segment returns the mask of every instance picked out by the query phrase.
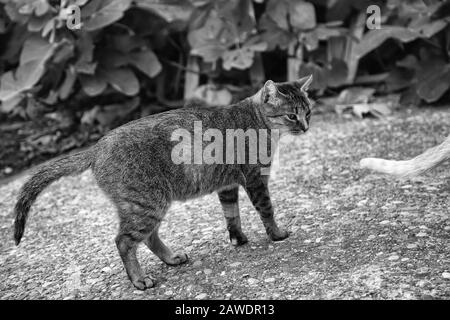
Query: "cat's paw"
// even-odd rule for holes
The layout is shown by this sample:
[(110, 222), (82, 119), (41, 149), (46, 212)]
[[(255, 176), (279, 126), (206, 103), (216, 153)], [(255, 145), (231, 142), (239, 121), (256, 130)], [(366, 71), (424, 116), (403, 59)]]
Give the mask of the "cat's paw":
[(182, 264), (187, 262), (188, 261), (188, 257), (187, 254), (183, 253), (176, 253), (168, 259), (167, 258), (166, 264), (173, 266)]
[(289, 237), (289, 232), (285, 230), (278, 230), (277, 232), (273, 232), (268, 236), (270, 237), (272, 241), (280, 241), (284, 240)]
[(142, 278), (138, 278), (134, 280), (132, 280), (133, 285), (138, 289), (141, 290), (146, 290), (146, 289), (154, 287), (156, 283), (156, 281), (154, 278), (148, 277), (144, 277)]
[(235, 233), (231, 234), (230, 232), (230, 240), (232, 245), (234, 246), (238, 246), (246, 244), (248, 242), (248, 238), (242, 233)]

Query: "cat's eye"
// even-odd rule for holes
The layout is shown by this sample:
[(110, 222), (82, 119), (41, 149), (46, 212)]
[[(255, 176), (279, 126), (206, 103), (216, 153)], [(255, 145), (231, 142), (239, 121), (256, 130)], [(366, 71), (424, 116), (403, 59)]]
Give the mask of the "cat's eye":
[(297, 115), (295, 114), (288, 114), (287, 117), (290, 121), (296, 121), (297, 119)]

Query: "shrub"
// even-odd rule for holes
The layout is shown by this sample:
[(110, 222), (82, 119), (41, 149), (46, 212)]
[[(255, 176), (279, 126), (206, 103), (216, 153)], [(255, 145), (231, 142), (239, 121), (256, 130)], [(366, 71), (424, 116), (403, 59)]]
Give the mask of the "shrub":
[[(311, 73), (315, 76), (314, 88), (321, 93), (344, 86), (365, 83), (375, 84), (380, 92), (402, 91), (408, 100), (434, 102), (441, 98), (450, 88), (449, 39), (449, 3), (437, 0), (381, 1), (317, 0), (313, 1), (293, 0), (133, 0), (0, 0), (0, 42), (5, 44), (0, 52), (0, 112), (31, 116), (40, 110), (68, 109), (83, 114), (85, 119), (94, 114), (107, 122), (112, 118), (104, 113), (115, 113), (121, 116), (149, 103), (171, 106), (177, 104), (170, 100), (191, 97), (198, 86), (205, 82), (257, 85), (270, 75), (264, 69), (281, 69), (287, 80)], [(381, 9), (381, 29), (368, 30), (366, 26), (366, 8), (376, 3)], [(271, 66), (263, 57), (275, 53), (287, 56), (287, 65)], [(80, 13), (80, 25), (77, 29), (76, 13)], [(150, 112), (161, 110), (154, 107)]]

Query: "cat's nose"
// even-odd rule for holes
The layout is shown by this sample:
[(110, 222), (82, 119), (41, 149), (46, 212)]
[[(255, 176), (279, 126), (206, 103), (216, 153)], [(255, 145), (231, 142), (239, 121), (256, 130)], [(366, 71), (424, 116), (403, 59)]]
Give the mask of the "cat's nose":
[(309, 128), (309, 124), (307, 120), (305, 119), (303, 119), (299, 121), (299, 125), (302, 131), (306, 132)]

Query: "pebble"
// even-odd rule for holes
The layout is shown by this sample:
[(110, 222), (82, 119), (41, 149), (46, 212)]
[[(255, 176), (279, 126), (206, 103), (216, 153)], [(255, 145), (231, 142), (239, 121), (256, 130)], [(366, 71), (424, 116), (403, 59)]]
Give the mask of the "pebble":
[(376, 238), (376, 236), (374, 235), (370, 235), (368, 238), (368, 240), (372, 240)]
[(207, 295), (206, 293), (202, 293), (198, 295), (195, 297), (195, 299), (200, 300), (204, 299), (208, 296)]
[(236, 267), (242, 264), (241, 262), (233, 262), (235, 263), (231, 263), (230, 266), (231, 267)]
[(100, 281), (100, 279), (96, 278), (90, 278), (86, 280), (86, 283), (91, 285), (96, 283)]
[(109, 267), (104, 267), (101, 271), (105, 273), (111, 273), (112, 269)]
[(428, 235), (424, 232), (418, 232), (420, 233), (416, 234), (416, 237), (425, 237)]
[(399, 259), (399, 256), (397, 255), (393, 255), (387, 258), (389, 259), (387, 260), (394, 261)]
[(450, 231), (450, 226), (447, 226), (445, 227), (444, 228), (445, 231)]
[(168, 296), (173, 295), (173, 291), (171, 290), (166, 291), (164, 294), (167, 295), (170, 295)]
[(422, 288), (426, 286), (427, 285), (427, 281), (423, 280), (421, 280), (417, 282), (416, 285), (418, 287)]
[(202, 261), (198, 260), (194, 262), (193, 265), (195, 267), (199, 267), (203, 264)]
[(205, 269), (204, 271), (205, 275), (210, 275), (212, 272), (212, 270), (210, 269)]
[(247, 280), (250, 285), (254, 285), (254, 284), (258, 283), (258, 280), (253, 278), (250, 278)]
[(417, 248), (417, 244), (413, 243), (411, 243), (407, 245), (408, 250), (409, 249), (413, 249)]
[(6, 167), (5, 169), (4, 167), (4, 173), (7, 174), (7, 175), (12, 173), (13, 171), (14, 170), (10, 167)]
[(266, 283), (270, 283), (275, 281), (275, 278), (271, 277), (272, 278), (267, 278), (264, 280)]
[(443, 272), (442, 275), (443, 278), (446, 279), (450, 279), (450, 272)]
[(385, 221), (382, 221), (378, 224), (382, 225), (385, 225), (390, 223), (390, 221), (388, 220), (383, 220)]
[(138, 295), (142, 295), (144, 292), (145, 291), (139, 290), (134, 290), (133, 293)]
[(429, 269), (426, 267), (422, 267), (417, 270), (417, 274), (421, 275), (425, 275), (429, 273)]

